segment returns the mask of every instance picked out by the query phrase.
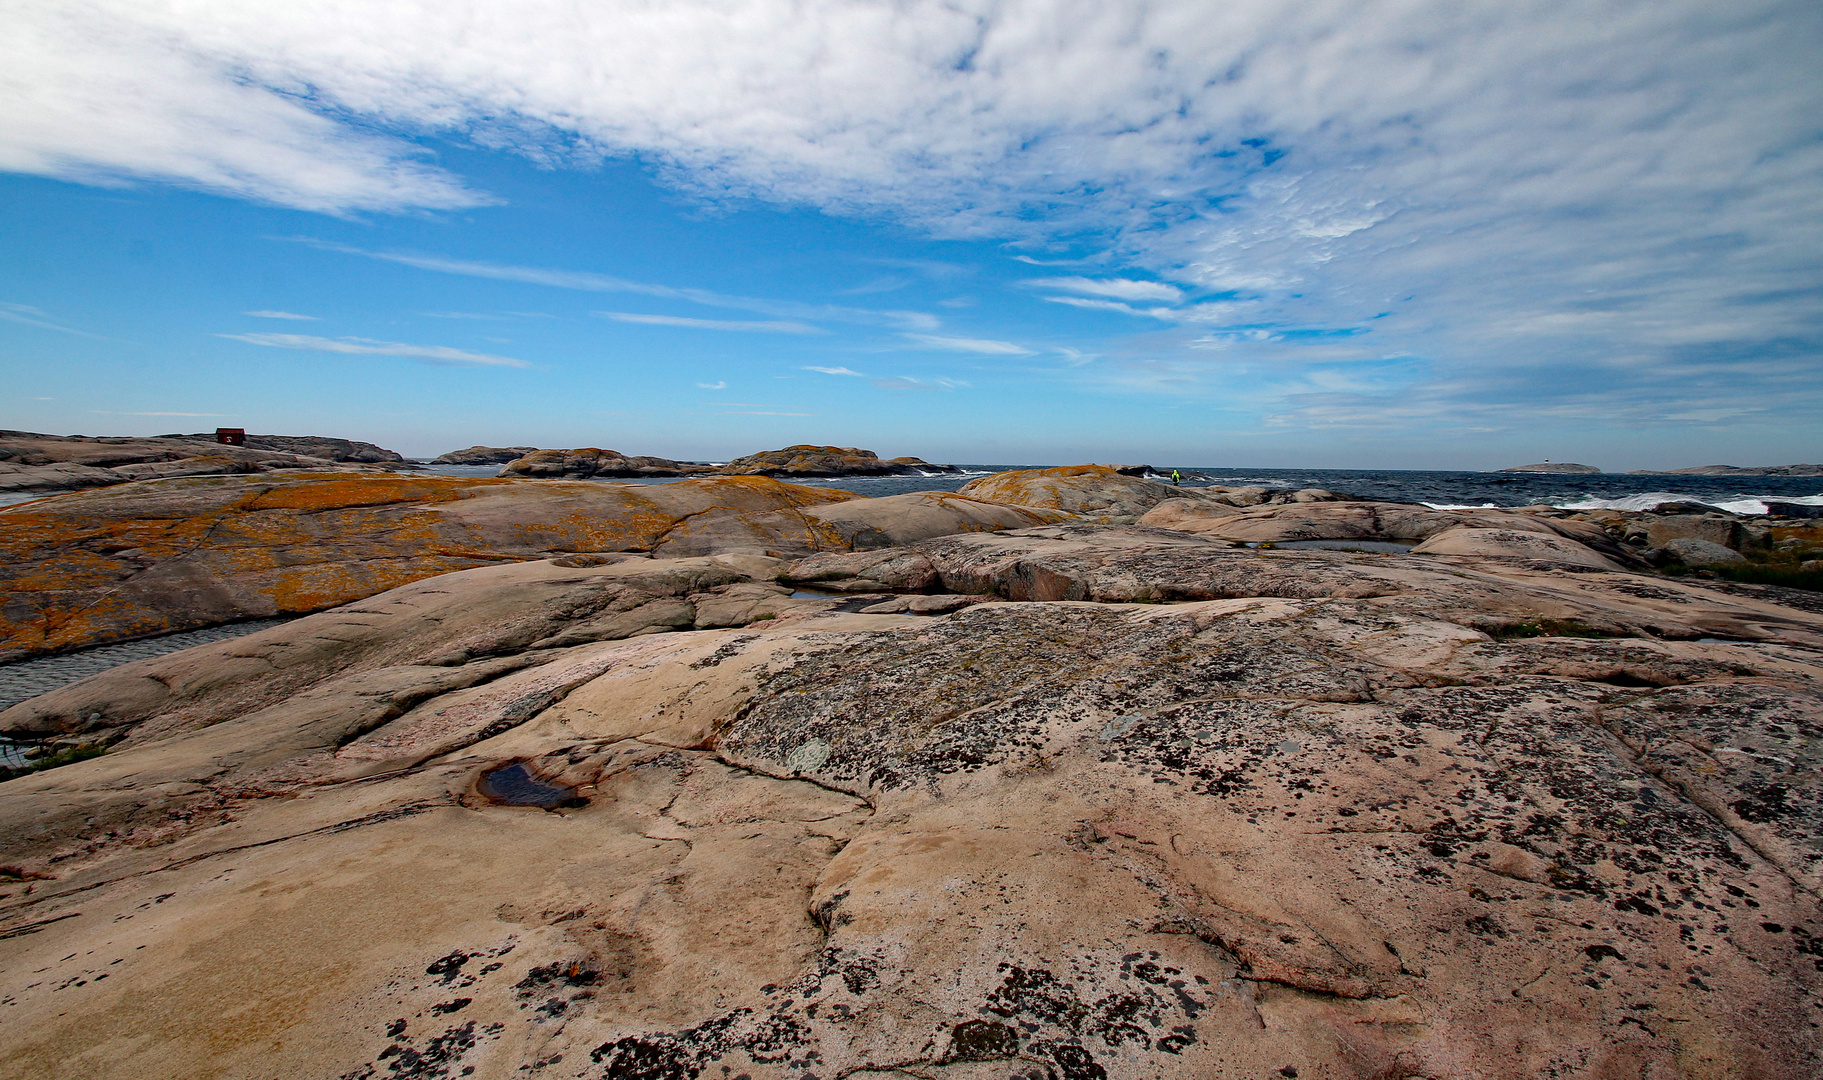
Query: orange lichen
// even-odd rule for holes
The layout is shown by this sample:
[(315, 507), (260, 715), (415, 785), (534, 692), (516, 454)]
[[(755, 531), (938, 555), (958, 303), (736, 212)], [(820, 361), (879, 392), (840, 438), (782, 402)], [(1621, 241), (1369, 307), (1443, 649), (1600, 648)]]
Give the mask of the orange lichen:
[(785, 526), (770, 514), (857, 498), (853, 493), (794, 485), (759, 476), (700, 478), (658, 487), (585, 481), (443, 478), (389, 474), (295, 473), (279, 476), (198, 477), (136, 483), (13, 507), (0, 514), (0, 657), (17, 656), (258, 615), (317, 611), (426, 577), (496, 561), (541, 558), (558, 551), (647, 551), (696, 518), (734, 517), (769, 548), (827, 550), (843, 547), (833, 529), (790, 512)]

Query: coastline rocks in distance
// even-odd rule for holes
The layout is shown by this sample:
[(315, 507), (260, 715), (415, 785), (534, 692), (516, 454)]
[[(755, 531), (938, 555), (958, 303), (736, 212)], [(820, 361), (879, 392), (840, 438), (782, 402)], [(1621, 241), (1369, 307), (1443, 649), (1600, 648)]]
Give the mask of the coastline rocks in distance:
[(336, 461), (324, 456), (253, 446), (233, 446), (216, 443), (212, 436), (105, 437), (65, 436), (9, 430), (0, 432), (0, 492), (54, 492), (100, 487), (159, 477), (296, 469), (352, 471), (416, 469), (391, 451), (345, 440), (259, 436), (248, 439), (276, 440), (338, 453), (337, 444), (347, 444), (349, 454), (373, 456), (390, 455), (378, 461), (358, 460)]
[(891, 475), (913, 475), (936, 468), (916, 458), (882, 460), (873, 451), (850, 447), (821, 446), (801, 444), (777, 450), (760, 452), (735, 459), (715, 471), (727, 475), (762, 475), (778, 477), (825, 477)]
[(1728, 465), (1711, 465), (1670, 470), (1633, 470), (1627, 475), (1690, 475), (1715, 476), (1823, 476), (1823, 464), (1795, 464), (1786, 466), (1740, 467)]
[(496, 475), (503, 477), (582, 479), (597, 477), (677, 477), (715, 472), (711, 467), (677, 462), (673, 460), (648, 456), (626, 456), (617, 451), (594, 448), (537, 450), (507, 462)]
[(432, 459), (431, 464), (454, 465), (503, 465), (527, 455), (538, 451), (538, 447), (492, 447), (476, 445), (463, 450), (451, 451)]
[(1501, 473), (1571, 474), (1599, 474), (1602, 470), (1596, 467), (1577, 463), (1567, 463), (1546, 462), (1506, 468), (1497, 471)]
[[(318, 436), (294, 436), (246, 434), (243, 445), (245, 449), (269, 451), (321, 459), (333, 462), (375, 464), (392, 463), (407, 464), (406, 459), (400, 453), (364, 441)], [(160, 437), (208, 444), (212, 447), (220, 446), (212, 432)]]

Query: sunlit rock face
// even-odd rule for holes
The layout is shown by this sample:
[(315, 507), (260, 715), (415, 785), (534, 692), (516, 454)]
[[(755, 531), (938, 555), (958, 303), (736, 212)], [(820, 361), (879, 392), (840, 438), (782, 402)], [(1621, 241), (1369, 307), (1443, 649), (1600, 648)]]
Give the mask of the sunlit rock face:
[(11, 862), (0, 896), (6, 1071), (27, 1075), (756, 1077), (1563, 1076), (1815, 1076), (1823, 816), (1814, 757), (1823, 718), (1823, 615), (1785, 590), (1669, 579), (1500, 554), (1372, 554), (1255, 548), (1179, 530), (1066, 522), (783, 559), (739, 551), (681, 558), (596, 554), (483, 566), (426, 579), (247, 636), (123, 666), (0, 713), (5, 732), (105, 743), (107, 754), (0, 784), (0, 827)]

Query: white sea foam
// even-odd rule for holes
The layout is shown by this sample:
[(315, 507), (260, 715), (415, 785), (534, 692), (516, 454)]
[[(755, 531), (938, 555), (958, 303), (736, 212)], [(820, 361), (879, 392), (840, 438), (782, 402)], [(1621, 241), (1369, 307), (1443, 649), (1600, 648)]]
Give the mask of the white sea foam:
[(1649, 511), (1667, 503), (1699, 503), (1732, 513), (1744, 515), (1762, 515), (1767, 513), (1766, 500), (1823, 507), (1823, 496), (1738, 495), (1727, 499), (1698, 498), (1690, 495), (1667, 492), (1651, 492), (1632, 496), (1611, 499), (1591, 498), (1553, 503), (1557, 508), (1572, 510), (1610, 509), (1628, 511)]
[(1499, 509), (1500, 507), (1490, 502), (1479, 504), (1453, 504), (1424, 502), (1420, 504), (1436, 510), (1461, 510), (1484, 509)]

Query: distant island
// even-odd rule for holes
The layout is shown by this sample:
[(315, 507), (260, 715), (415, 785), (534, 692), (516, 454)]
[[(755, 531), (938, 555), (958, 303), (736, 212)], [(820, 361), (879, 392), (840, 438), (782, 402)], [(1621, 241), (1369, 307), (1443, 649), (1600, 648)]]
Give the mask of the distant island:
[(1823, 476), (1823, 464), (1795, 464), (1783, 466), (1740, 467), (1729, 465), (1710, 465), (1669, 470), (1633, 470), (1627, 475), (1694, 475), (1717, 476)]
[(1574, 474), (1600, 474), (1602, 470), (1593, 466), (1575, 463), (1556, 463), (1548, 462), (1505, 468), (1497, 471), (1504, 473)]

